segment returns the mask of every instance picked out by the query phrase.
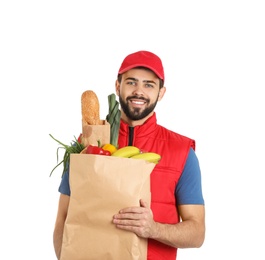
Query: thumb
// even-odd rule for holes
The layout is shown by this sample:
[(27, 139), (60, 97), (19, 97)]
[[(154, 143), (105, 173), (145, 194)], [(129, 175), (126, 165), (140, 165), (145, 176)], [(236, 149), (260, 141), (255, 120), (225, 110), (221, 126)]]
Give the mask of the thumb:
[(147, 202), (142, 199), (140, 199), (140, 205), (141, 207), (148, 208), (149, 206)]

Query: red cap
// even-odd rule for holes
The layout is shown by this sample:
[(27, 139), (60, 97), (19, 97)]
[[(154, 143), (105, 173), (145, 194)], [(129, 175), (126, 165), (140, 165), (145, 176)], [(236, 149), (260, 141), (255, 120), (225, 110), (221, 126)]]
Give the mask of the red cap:
[(121, 74), (133, 68), (141, 66), (141, 67), (145, 67), (151, 69), (160, 79), (164, 80), (164, 71), (161, 59), (158, 56), (151, 52), (147, 51), (139, 51), (134, 53), (133, 53), (126, 56), (122, 63), (120, 68), (118, 74)]

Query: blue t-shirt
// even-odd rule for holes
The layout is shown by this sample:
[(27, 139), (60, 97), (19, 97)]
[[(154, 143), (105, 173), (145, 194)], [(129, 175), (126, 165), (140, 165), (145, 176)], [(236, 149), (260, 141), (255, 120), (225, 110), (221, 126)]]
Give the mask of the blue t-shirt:
[[(175, 192), (176, 201), (177, 205), (192, 204), (204, 205), (204, 201), (202, 192), (201, 183), (201, 174), (198, 159), (193, 149), (191, 147), (188, 157), (182, 174), (176, 187)], [(70, 196), (71, 192), (69, 182), (69, 171), (66, 171), (63, 176), (59, 188), (59, 192), (66, 195)]]
[(201, 173), (198, 159), (193, 149), (191, 148), (182, 174), (178, 182), (176, 187), (175, 192), (176, 201), (177, 205), (192, 204), (204, 205), (204, 200), (202, 192), (201, 179)]

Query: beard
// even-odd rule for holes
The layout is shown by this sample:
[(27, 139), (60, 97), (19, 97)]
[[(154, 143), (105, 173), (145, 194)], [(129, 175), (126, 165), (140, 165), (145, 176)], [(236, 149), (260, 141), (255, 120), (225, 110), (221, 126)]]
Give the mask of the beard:
[[(150, 99), (146, 99), (142, 97), (134, 96), (130, 96), (125, 99), (127, 100), (122, 99), (120, 95), (119, 98), (119, 102), (123, 111), (128, 118), (135, 121), (140, 120), (144, 118), (154, 111), (155, 108), (158, 101), (158, 96), (155, 102), (150, 104)], [(142, 110), (139, 108), (130, 108), (128, 104), (128, 103), (130, 99), (138, 99), (142, 100), (146, 102), (147, 106), (144, 110)]]

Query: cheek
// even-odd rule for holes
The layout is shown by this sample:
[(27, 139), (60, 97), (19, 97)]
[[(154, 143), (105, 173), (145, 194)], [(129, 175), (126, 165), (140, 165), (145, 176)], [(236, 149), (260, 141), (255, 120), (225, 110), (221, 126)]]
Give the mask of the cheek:
[(125, 90), (127, 89), (121, 88), (120, 87), (117, 91), (117, 95), (122, 98), (123, 98), (123, 99), (129, 95), (127, 91)]
[(156, 92), (157, 93), (153, 93), (150, 97), (150, 98), (152, 101), (153, 102), (158, 102), (156, 101), (160, 100), (161, 96), (160, 94)]

